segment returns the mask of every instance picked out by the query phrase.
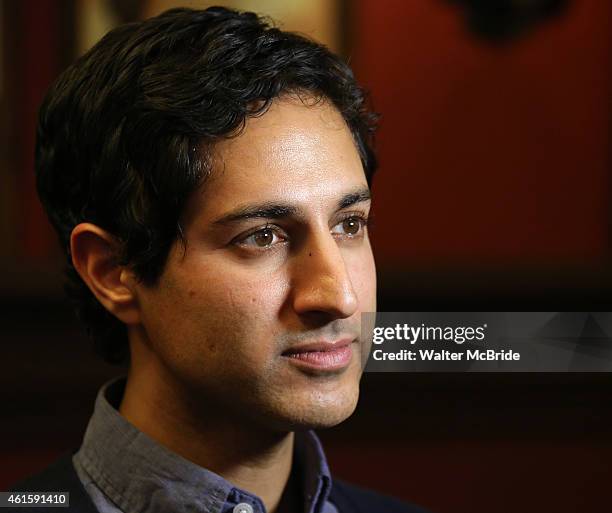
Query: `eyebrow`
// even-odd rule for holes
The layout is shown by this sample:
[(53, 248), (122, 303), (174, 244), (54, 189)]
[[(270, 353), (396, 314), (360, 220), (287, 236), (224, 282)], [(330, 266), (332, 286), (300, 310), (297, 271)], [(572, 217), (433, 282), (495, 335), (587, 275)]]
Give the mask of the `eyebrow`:
[[(295, 216), (301, 211), (296, 207), (291, 205), (268, 202), (264, 202), (259, 204), (241, 207), (222, 216), (213, 223), (215, 225), (226, 225), (250, 219), (280, 219)], [(369, 201), (371, 198), (370, 190), (366, 187), (346, 194), (337, 202), (337, 210), (341, 210), (362, 202)]]

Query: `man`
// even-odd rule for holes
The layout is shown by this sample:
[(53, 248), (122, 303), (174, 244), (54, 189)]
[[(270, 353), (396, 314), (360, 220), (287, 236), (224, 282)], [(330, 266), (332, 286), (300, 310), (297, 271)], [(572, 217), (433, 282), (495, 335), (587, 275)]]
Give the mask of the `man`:
[(101, 354), (111, 361), (129, 358), (128, 378), (114, 381), (102, 388), (80, 450), (16, 489), (23, 491), (69, 491), (72, 510), (92, 512), (284, 512), (417, 511), (396, 501), (332, 480), (320, 444), (311, 429), (333, 426), (347, 418), (357, 405), (359, 379), (370, 347), (360, 336), (360, 313), (375, 311), (375, 267), (366, 227), (370, 204), (369, 186), (376, 163), (368, 142), (375, 124), (349, 68), (321, 45), (271, 27), (253, 14), (212, 7), (204, 11), (174, 9), (150, 20), (115, 28), (59, 78), (41, 107), (37, 138), (37, 186), (42, 201), (66, 251), (71, 295)]

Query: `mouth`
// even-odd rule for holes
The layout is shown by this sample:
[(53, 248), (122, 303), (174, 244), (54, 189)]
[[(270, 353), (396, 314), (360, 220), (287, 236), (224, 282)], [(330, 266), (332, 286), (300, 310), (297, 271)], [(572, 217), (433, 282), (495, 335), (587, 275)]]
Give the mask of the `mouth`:
[(283, 352), (281, 356), (287, 359), (290, 363), (306, 370), (325, 372), (329, 372), (342, 370), (349, 366), (353, 355), (353, 349), (352, 345), (355, 339), (347, 338), (334, 341), (319, 341), (308, 343), (300, 344), (290, 348)]

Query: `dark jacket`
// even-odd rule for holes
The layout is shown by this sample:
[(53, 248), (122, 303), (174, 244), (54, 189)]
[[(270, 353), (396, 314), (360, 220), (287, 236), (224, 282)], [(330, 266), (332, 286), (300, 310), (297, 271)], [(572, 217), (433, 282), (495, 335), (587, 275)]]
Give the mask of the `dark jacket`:
[[(17, 484), (11, 491), (18, 492), (70, 492), (70, 506), (65, 508), (29, 507), (17, 507), (3, 508), (2, 511), (8, 513), (98, 513), (88, 494), (82, 485), (72, 463), (72, 454), (67, 454), (40, 473)], [(329, 501), (335, 504), (340, 513), (426, 513), (426, 511), (418, 507), (404, 503), (396, 499), (334, 479)]]

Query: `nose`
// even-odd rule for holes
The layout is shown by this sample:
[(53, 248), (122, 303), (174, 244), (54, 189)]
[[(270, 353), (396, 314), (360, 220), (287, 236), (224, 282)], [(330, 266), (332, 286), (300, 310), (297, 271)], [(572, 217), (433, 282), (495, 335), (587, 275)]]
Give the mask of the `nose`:
[(349, 317), (357, 311), (358, 305), (358, 299), (353, 287), (343, 254), (332, 234), (328, 232), (311, 237), (303, 246), (295, 260), (292, 298), (294, 311), (302, 316), (323, 318), (327, 321), (335, 319)]

